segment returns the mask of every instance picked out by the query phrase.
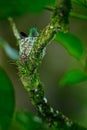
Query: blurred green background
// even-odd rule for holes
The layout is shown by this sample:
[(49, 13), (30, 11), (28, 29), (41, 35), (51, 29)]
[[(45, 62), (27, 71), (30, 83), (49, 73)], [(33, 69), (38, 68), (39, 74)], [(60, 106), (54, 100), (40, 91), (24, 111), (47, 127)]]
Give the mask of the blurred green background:
[[(55, 42), (52, 42), (47, 48), (45, 57), (44, 58), (42, 64), (39, 69), (40, 76), (46, 87), (45, 88), (45, 93), (50, 103), (55, 109), (59, 109), (61, 111), (66, 115), (75, 121), (79, 122), (82, 125), (87, 127), (87, 81), (79, 84), (78, 85), (66, 86), (62, 88), (61, 89), (58, 83), (61, 78), (66, 71), (71, 69), (74, 68), (82, 68), (82, 67), (81, 63), (67, 53), (63, 46), (60, 45)], [(23, 88), (20, 80), (18, 76), (18, 72), (17, 67), (14, 61), (7, 57), (3, 49), (4, 48), (0, 48), (0, 65), (4, 68), (13, 84), (15, 92), (16, 104), (16, 109), (26, 109), (30, 111), (31, 112), (35, 112), (35, 110), (31, 104), (30, 100), (27, 93), (26, 92)], [(36, 14), (32, 14), (28, 13), (24, 15), (19, 17), (15, 17), (14, 20), (16, 24), (19, 31), (24, 31), (22, 32), (28, 33), (30, 28), (33, 27), (37, 27), (39, 32), (48, 24), (50, 19), (51, 13), (48, 11), (43, 10), (45, 11)], [(87, 45), (87, 21), (80, 20), (78, 19), (70, 18), (70, 32), (79, 37), (83, 42), (86, 51)], [(16, 40), (14, 36), (10, 25), (8, 21), (3, 19), (4, 20), (0, 20), (0, 37), (1, 37), (7, 41), (13, 48), (18, 49), (16, 45)], [(81, 13), (83, 11), (76, 8), (74, 9), (79, 12), (80, 11)], [(85, 9), (83, 12), (87, 14)]]

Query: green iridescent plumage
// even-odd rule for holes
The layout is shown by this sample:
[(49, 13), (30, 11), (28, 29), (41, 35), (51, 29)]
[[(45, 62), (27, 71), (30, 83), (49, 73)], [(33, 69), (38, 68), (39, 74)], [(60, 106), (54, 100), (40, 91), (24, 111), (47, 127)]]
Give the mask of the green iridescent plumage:
[(31, 28), (29, 31), (28, 37), (38, 37), (39, 35), (38, 30), (37, 32), (37, 28)]

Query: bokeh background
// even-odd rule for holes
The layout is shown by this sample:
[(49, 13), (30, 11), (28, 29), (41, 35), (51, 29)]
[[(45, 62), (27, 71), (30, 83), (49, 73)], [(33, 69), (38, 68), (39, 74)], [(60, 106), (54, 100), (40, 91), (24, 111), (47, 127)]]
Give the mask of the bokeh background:
[[(65, 73), (73, 68), (82, 68), (82, 66), (80, 62), (68, 54), (64, 47), (54, 41), (47, 47), (46, 54), (40, 67), (39, 70), (38, 70), (42, 81), (45, 85), (45, 92), (47, 99), (48, 97), (49, 102), (55, 109), (59, 109), (61, 111), (66, 115), (75, 121), (81, 124), (82, 125), (87, 127), (87, 81), (76, 85), (66, 86), (61, 88), (59, 85), (59, 81), (63, 75)], [(30, 101), (29, 97), (27, 93), (23, 88), (22, 84), (18, 76), (18, 72), (17, 67), (15, 61), (11, 60), (5, 53), (4, 49), (0, 47), (0, 65), (4, 68), (13, 84), (15, 93), (16, 103), (16, 108), (14, 109), (26, 109), (31, 112), (35, 112), (35, 110)], [(35, 27), (39, 28), (38, 29), (39, 34), (43, 28), (49, 23), (51, 12), (43, 10), (45, 11), (36, 14), (32, 14), (28, 13), (22, 16), (18, 17), (14, 17), (14, 20), (16, 24), (19, 31), (19, 32), (23, 32), (28, 33), (30, 28)], [(70, 18), (70, 32), (79, 37), (82, 41), (86, 51), (87, 45), (87, 21), (80, 20), (78, 19)], [(1, 37), (5, 40), (14, 48), (18, 50), (17, 42), (14, 36), (10, 25), (8, 21), (4, 19), (0, 21), (0, 37)], [(85, 9), (83, 10), (79, 8), (75, 8), (76, 11), (83, 13), (87, 15), (87, 13)]]

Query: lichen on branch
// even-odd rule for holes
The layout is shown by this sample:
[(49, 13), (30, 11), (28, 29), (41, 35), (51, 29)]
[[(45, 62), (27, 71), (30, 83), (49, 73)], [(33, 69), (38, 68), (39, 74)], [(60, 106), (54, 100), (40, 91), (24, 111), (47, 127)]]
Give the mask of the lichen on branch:
[[(64, 115), (58, 110), (54, 110), (53, 107), (50, 106), (44, 94), (44, 86), (42, 82), (40, 80), (38, 72), (38, 68), (40, 65), (43, 59), (43, 51), (47, 46), (53, 40), (55, 36), (57, 31), (60, 31), (67, 32), (69, 28), (69, 23), (68, 19), (71, 7), (71, 1), (69, 0), (59, 0), (57, 5), (56, 6), (53, 11), (53, 14), (48, 25), (43, 29), (41, 33), (36, 39), (28, 56), (25, 55), (24, 60), (22, 56), (21, 54), (20, 57), (18, 61), (17, 62), (18, 69), (19, 71), (19, 75), (24, 87), (29, 94), (32, 104), (35, 106), (39, 115), (43, 120), (47, 122), (50, 127), (55, 127), (59, 129), (70, 130), (79, 130), (80, 127), (76, 124), (72, 122), (69, 118)], [(18, 37), (16, 34), (19, 32), (17, 30), (15, 24), (12, 24), (12, 19), (10, 19), (11, 24), (13, 29), (13, 33), (17, 33), (13, 35), (15, 35), (19, 43), (19, 47), (20, 45), (20, 40), (22, 39), (19, 40), (20, 35), (18, 34)], [(14, 27), (15, 27), (16, 31), (14, 31)], [(22, 57), (22, 61), (21, 58), (21, 56)], [(85, 130), (84, 127), (83, 129)]]

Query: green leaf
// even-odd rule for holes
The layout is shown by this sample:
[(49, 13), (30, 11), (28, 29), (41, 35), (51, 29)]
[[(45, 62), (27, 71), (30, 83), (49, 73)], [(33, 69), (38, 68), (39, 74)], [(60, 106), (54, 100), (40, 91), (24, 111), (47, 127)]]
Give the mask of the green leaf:
[(29, 5), (29, 11), (32, 12), (38, 12), (42, 11), (45, 7), (45, 6), (50, 5), (54, 5), (55, 1), (56, 0), (35, 0), (37, 1), (30, 0)]
[(45, 127), (44, 123), (42, 123), (42, 121), (39, 117), (31, 115), (30, 113), (26, 111), (21, 111), (23, 112), (19, 111), (21, 112), (16, 112), (15, 119), (16, 123), (20, 129), (21, 130), (47, 130), (46, 125)]
[(83, 7), (87, 8), (87, 0), (72, 0), (72, 2), (81, 7)]
[(8, 2), (5, 0), (0, 0), (0, 18), (8, 18), (9, 16), (13, 16), (11, 17), (16, 16), (23, 15), (24, 13), (31, 12), (35, 12), (33, 13), (39, 12), (43, 10), (45, 6), (50, 5), (54, 5), (55, 1), (56, 0), (13, 0), (15, 1), (11, 0), (8, 0)]
[(9, 79), (6, 74), (2, 68), (0, 68), (0, 126), (1, 130), (7, 130), (11, 122), (14, 110), (15, 101), (14, 96), (14, 92), (13, 87)]
[(74, 13), (70, 13), (70, 16), (74, 18), (83, 20), (87, 20), (87, 16), (82, 14)]
[(60, 85), (65, 86), (63, 85), (72, 84), (76, 84), (87, 80), (87, 74), (81, 70), (77, 69), (74, 70), (70, 71), (69, 71), (64, 75), (60, 81)]
[(48, 0), (48, 5), (54, 5), (56, 2), (56, 0)]
[(42, 121), (37, 117), (33, 116), (27, 112), (17, 112), (16, 115), (17, 117), (16, 118), (17, 122), (13, 122), (15, 123), (11, 128), (10, 130), (87, 130), (87, 128), (81, 126), (76, 123), (72, 123), (74, 124), (70, 127), (66, 127), (66, 123), (65, 125), (62, 121), (62, 126), (57, 125), (59, 126), (57, 126), (55, 122), (54, 126), (50, 127), (48, 123), (44, 125), (43, 124), (45, 123), (39, 123)]
[(4, 48), (5, 52), (7, 55), (9, 57), (14, 60), (17, 60), (18, 58), (18, 51), (13, 48), (4, 40), (0, 38), (0, 46)]
[(63, 46), (64, 46), (65, 49), (66, 47), (67, 52), (71, 55), (78, 59), (81, 59), (84, 53), (84, 51), (82, 43), (80, 40), (81, 39), (79, 39), (75, 36), (69, 33), (58, 32), (56, 35), (55, 40)]

